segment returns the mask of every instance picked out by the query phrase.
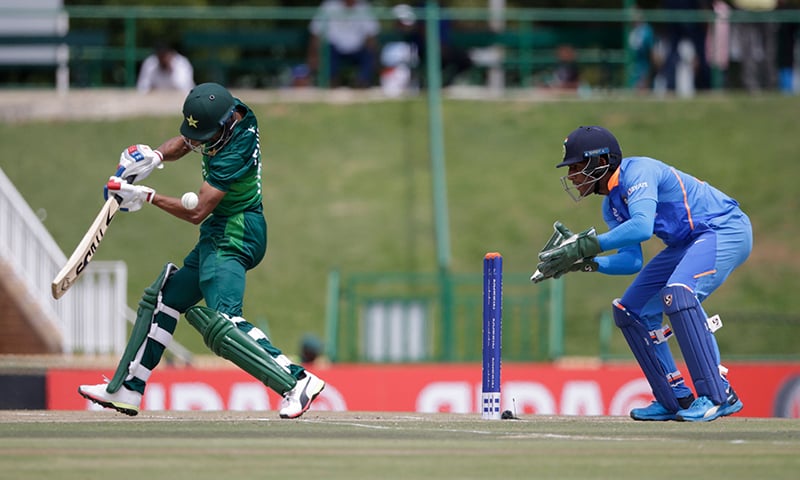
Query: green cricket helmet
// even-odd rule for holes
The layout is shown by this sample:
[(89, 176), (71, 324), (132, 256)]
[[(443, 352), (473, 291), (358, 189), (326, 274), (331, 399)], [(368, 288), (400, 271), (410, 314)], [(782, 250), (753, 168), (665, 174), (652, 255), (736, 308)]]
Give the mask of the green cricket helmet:
[(216, 83), (203, 83), (193, 88), (188, 94), (183, 105), (183, 121), (180, 127), (180, 133), (188, 139), (202, 143), (209, 141), (226, 123), (232, 114), (236, 103), (234, 98), (226, 88)]

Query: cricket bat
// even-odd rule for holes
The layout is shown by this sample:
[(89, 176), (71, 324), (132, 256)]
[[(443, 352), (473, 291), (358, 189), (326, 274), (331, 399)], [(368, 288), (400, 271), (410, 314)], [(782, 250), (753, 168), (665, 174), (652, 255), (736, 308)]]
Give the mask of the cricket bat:
[(110, 196), (100, 211), (92, 224), (62, 269), (53, 280), (51, 287), (52, 296), (57, 299), (63, 296), (85, 270), (96, 252), (113, 218), (119, 210), (120, 204), (116, 196)]

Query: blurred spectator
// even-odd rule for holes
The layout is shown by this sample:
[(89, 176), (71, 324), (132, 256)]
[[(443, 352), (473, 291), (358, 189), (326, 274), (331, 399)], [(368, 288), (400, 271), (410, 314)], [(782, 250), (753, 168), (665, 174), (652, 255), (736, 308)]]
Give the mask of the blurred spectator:
[[(798, 27), (798, 22), (785, 22), (780, 24), (778, 31), (777, 60), (779, 83), (779, 87), (782, 93), (792, 94), (795, 92), (794, 79), (794, 70), (795, 44), (797, 39)], [(798, 2), (791, 6), (789, 0), (778, 0), (778, 9), (790, 9), (797, 8)]]
[(414, 70), (418, 67), (419, 61), (417, 46), (407, 40), (406, 33), (411, 30), (416, 22), (416, 14), (411, 6), (404, 4), (399, 4), (391, 9), (395, 20), (395, 28), (401, 32), (401, 38), (395, 41), (388, 42), (381, 48), (381, 61), (382, 67), (380, 77), (381, 87), (386, 96), (397, 97), (411, 90), (414, 79)]
[[(755, 22), (749, 23), (742, 22), (734, 24), (738, 42), (742, 84), (750, 93), (757, 93), (765, 89), (774, 89), (777, 85), (777, 24), (770, 22)], [(774, 10), (777, 6), (777, 0), (733, 0), (732, 3), (735, 8), (745, 11), (754, 12), (765, 12)]]
[[(668, 49), (663, 72), (667, 88), (674, 91), (676, 86), (676, 71), (681, 59), (679, 45), (682, 40), (687, 40), (693, 46), (695, 67), (694, 72), (694, 87), (701, 90), (710, 88), (710, 67), (707, 61), (706, 52), (706, 39), (707, 25), (702, 22), (672, 22), (667, 25), (666, 30), (668, 45)], [(664, 9), (675, 10), (704, 10), (710, 7), (706, 0), (663, 0), (662, 5)]]
[(648, 89), (652, 86), (653, 68), (653, 58), (655, 43), (655, 36), (654, 31), (651, 25), (643, 20), (640, 11), (634, 13), (635, 22), (634, 26), (630, 32), (628, 38), (628, 45), (633, 55), (633, 62), (631, 76), (629, 79), (628, 86), (639, 89)]
[[(452, 41), (452, 33), (455, 27), (454, 22), (443, 16), (439, 22), (439, 45), (441, 58), (442, 80), (442, 87), (452, 85), (456, 78), (461, 74), (469, 70), (472, 66), (472, 62), (467, 51), (454, 45)], [(426, 21), (416, 21), (415, 17), (411, 22), (407, 23), (405, 39), (414, 46), (419, 58), (420, 65), (425, 68), (427, 64), (426, 47)], [(415, 7), (422, 10), (425, 6), (425, 2), (418, 2)], [(411, 7), (405, 6), (409, 10), (413, 13)]]
[(323, 342), (316, 335), (309, 333), (305, 333), (301, 339), (300, 344), (300, 362), (304, 365), (309, 365), (317, 363), (327, 364), (327, 359), (323, 356), (324, 352)]
[(556, 51), (556, 54), (558, 63), (549, 84), (550, 87), (560, 89), (577, 89), (580, 84), (580, 74), (577, 62), (577, 53), (573, 47), (569, 45), (559, 45)]
[(361, 0), (325, 0), (319, 7), (310, 24), (311, 38), (308, 55), (308, 66), (313, 71), (319, 73), (320, 65), (320, 39), (323, 39), (329, 61), (328, 70), (331, 87), (345, 85), (344, 69), (352, 65), (355, 69), (355, 81), (353, 86), (357, 88), (366, 88), (372, 85), (375, 77), (378, 46), (376, 37), (380, 30), (380, 26), (368, 3)]
[(709, 64), (713, 67), (712, 78), (712, 87), (717, 88), (723, 87), (726, 83), (727, 72), (730, 66), (731, 48), (731, 26), (730, 22), (731, 8), (729, 4), (724, 0), (713, 0), (712, 5), (714, 13), (714, 21), (709, 32), (709, 49), (708, 54)]
[(304, 63), (292, 67), (290, 71), (290, 85), (293, 87), (309, 87), (313, 85), (312, 73), (309, 65)]
[(145, 93), (155, 90), (176, 90), (188, 93), (195, 85), (193, 77), (193, 67), (189, 60), (165, 43), (158, 43), (154, 49), (154, 53), (147, 57), (142, 63), (139, 74), (137, 84), (138, 91)]

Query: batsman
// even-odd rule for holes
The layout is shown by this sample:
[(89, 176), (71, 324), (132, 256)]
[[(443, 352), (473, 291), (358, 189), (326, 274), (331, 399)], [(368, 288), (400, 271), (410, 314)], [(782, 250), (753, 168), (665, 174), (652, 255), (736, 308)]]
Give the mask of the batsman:
[[(122, 211), (135, 212), (147, 202), (178, 218), (201, 226), (198, 242), (185, 258), (181, 267), (168, 263), (142, 297), (128, 343), (114, 375), (107, 384), (81, 385), (78, 390), (82, 396), (100, 405), (130, 415), (138, 414), (148, 379), (171, 341), (181, 314), (201, 334), (206, 345), (216, 354), (231, 361), (282, 396), (279, 412), (280, 418), (296, 418), (302, 415), (325, 387), (325, 382), (284, 355), (263, 332), (242, 318), (246, 272), (259, 264), (265, 255), (267, 243), (267, 225), (263, 212), (261, 184), (262, 162), (257, 119), (252, 110), (218, 83), (204, 83), (191, 90), (184, 101), (179, 135), (167, 140), (155, 150), (146, 145), (133, 145), (122, 152), (118, 168), (105, 187), (105, 195), (116, 195)], [(193, 151), (202, 154), (202, 183), (199, 188), (197, 205), (189, 209), (177, 198), (159, 194), (147, 186), (129, 183), (126, 179), (141, 181), (163, 162), (178, 160)], [(206, 306), (196, 306), (203, 299)]]
[[(593, 227), (576, 234), (559, 222), (554, 223), (555, 232), (539, 255), (538, 267), (531, 280), (535, 283), (571, 272), (598, 272), (611, 275), (638, 274), (622, 296), (612, 302), (613, 317), (650, 385), (655, 400), (648, 406), (632, 409), (630, 415), (634, 420), (704, 422), (739, 412), (744, 406), (727, 379), (727, 369), (722, 365), (714, 331), (722, 325), (717, 317), (708, 318), (701, 304), (749, 256), (752, 246), (752, 229), (749, 219), (736, 201), (716, 188), (658, 160), (644, 156), (623, 157), (618, 141), (607, 129), (597, 126), (582, 126), (570, 133), (563, 142), (563, 159), (556, 167), (568, 167), (568, 174), (560, 178), (564, 189), (576, 202), (592, 194), (603, 196), (602, 213), (609, 230), (599, 235)], [(674, 332), (695, 390), (687, 385), (677, 366), (667, 342)], [(667, 246), (643, 266), (642, 244), (654, 234)], [(665, 314), (670, 324), (663, 324)]]

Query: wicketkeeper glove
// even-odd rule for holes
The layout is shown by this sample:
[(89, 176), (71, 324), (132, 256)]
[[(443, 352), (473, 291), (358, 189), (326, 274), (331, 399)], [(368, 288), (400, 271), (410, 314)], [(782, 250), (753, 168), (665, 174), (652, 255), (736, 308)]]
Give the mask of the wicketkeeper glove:
[(539, 255), (540, 262), (537, 267), (537, 271), (531, 279), (535, 284), (547, 278), (558, 278), (562, 275), (571, 271), (585, 271), (589, 272), (597, 270), (597, 263), (593, 260), (597, 254), (602, 252), (597, 237), (595, 229), (591, 228), (574, 235), (569, 229), (560, 222), (556, 222), (553, 229), (566, 239), (551, 248), (543, 250)]
[(552, 277), (556, 279), (559, 278), (564, 274), (571, 272), (575, 272), (579, 271), (584, 272), (592, 272), (597, 271), (599, 266), (594, 257), (590, 257), (578, 261), (572, 264), (567, 270), (555, 272)]
[[(554, 228), (554, 232), (544, 246), (541, 251), (546, 251), (551, 249), (561, 244), (564, 238), (559, 230)], [(531, 277), (530, 280), (534, 283), (538, 283), (546, 279), (552, 277), (545, 277), (538, 268)]]
[(106, 184), (105, 194), (106, 200), (110, 194), (116, 196), (120, 199), (120, 209), (123, 211), (133, 212), (139, 210), (145, 202), (152, 203), (154, 197), (156, 193), (154, 189), (143, 185), (134, 185), (129, 183), (121, 178), (113, 175)]

